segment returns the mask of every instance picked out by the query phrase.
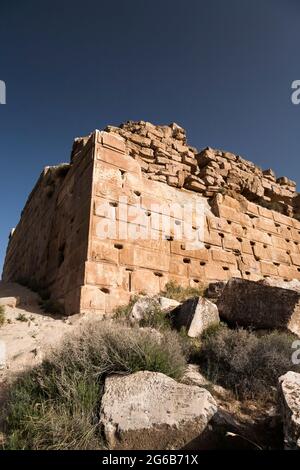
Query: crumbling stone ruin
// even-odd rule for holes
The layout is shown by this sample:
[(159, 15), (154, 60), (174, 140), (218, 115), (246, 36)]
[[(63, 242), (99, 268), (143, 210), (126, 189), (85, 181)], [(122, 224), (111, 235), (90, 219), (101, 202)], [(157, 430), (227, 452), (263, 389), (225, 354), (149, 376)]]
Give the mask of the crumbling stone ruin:
[[(127, 303), (132, 294), (142, 291), (151, 294), (158, 293), (170, 279), (184, 286), (196, 286), (203, 282), (227, 280), (234, 277), (257, 281), (264, 278), (300, 279), (300, 200), (294, 182), (285, 177), (277, 178), (272, 170), (263, 171), (252, 163), (229, 152), (207, 148), (200, 152), (187, 144), (185, 131), (179, 125), (155, 126), (147, 122), (130, 122), (117, 127), (109, 126), (103, 131), (95, 131), (86, 137), (76, 139), (73, 146), (70, 163), (44, 169), (23, 210), (20, 222), (10, 237), (3, 273), (3, 280), (31, 283), (49, 291), (52, 299), (61, 303), (67, 314), (92, 311), (103, 315), (111, 313), (116, 306)], [(200, 203), (204, 209), (200, 218), (192, 216), (193, 243), (189, 237), (177, 237), (185, 222), (184, 213), (180, 208), (189, 205), (193, 207)], [(137, 217), (135, 212), (137, 206), (141, 208), (144, 217)], [(170, 225), (168, 235), (164, 230), (164, 221)], [(151, 236), (137, 236), (143, 234), (150, 227)], [(167, 209), (172, 205), (171, 214)]]

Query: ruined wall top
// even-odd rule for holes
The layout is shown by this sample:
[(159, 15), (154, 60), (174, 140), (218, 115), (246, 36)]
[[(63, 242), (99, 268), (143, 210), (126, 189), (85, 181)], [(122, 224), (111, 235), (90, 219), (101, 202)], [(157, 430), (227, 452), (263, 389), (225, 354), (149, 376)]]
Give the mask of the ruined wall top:
[[(213, 197), (217, 193), (228, 194), (233, 197), (239, 198), (243, 197), (262, 206), (279, 212), (288, 216), (300, 219), (300, 198), (296, 190), (296, 183), (285, 177), (276, 178), (275, 174), (271, 169), (263, 170), (251, 162), (230, 152), (207, 147), (203, 150), (199, 151), (187, 143), (186, 131), (174, 122), (169, 125), (156, 125), (143, 121), (134, 122), (129, 121), (117, 127), (108, 125), (104, 131), (116, 134), (125, 139), (128, 154), (138, 161), (146, 178), (166, 183), (175, 187), (196, 191), (209, 198)], [(76, 140), (73, 147), (72, 156), (82, 149), (89, 137), (87, 137)]]

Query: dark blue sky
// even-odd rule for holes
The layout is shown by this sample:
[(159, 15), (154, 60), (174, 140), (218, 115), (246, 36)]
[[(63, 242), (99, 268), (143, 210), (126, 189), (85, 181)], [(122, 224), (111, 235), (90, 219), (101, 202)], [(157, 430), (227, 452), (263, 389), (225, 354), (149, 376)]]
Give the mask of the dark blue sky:
[(264, 168), (272, 167), (280, 177), (284, 174), (300, 182), (300, 107), (292, 104), (290, 98), (292, 81), (300, 78), (299, 48), (300, 40), (300, 0), (147, 0), (71, 0), (26, 0), (0, 0), (0, 79), (7, 83), (7, 105), (0, 105), (1, 171), (0, 194), (0, 271), (5, 251), (9, 230), (16, 225), (27, 197), (43, 167), (68, 160), (73, 138), (109, 124), (117, 125), (126, 120), (147, 120), (157, 123), (177, 122), (187, 129), (190, 144), (199, 147), (209, 146), (223, 148), (242, 155)]

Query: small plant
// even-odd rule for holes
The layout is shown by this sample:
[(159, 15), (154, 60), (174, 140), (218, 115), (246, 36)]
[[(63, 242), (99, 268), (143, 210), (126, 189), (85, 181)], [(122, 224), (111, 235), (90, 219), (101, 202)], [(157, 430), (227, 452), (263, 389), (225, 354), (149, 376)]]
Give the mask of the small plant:
[(160, 293), (162, 296), (182, 302), (192, 297), (194, 297), (203, 296), (205, 291), (205, 287), (206, 286), (202, 285), (198, 287), (183, 287), (177, 284), (173, 281), (171, 281), (166, 284), (164, 289)]
[(154, 304), (148, 307), (143, 314), (143, 318), (140, 320), (139, 325), (141, 327), (147, 327), (154, 328), (159, 330), (162, 329), (166, 329), (171, 327), (170, 322), (166, 313), (162, 311), (159, 305)]
[(4, 325), (5, 321), (5, 310), (3, 306), (0, 306), (0, 327)]
[(27, 322), (28, 320), (28, 319), (25, 314), (21, 313), (20, 312), (16, 318), (16, 320), (20, 321), (21, 322)]
[(114, 313), (114, 317), (118, 320), (126, 320), (128, 319), (131, 312), (132, 308), (136, 302), (137, 302), (140, 297), (139, 295), (132, 295), (128, 304), (119, 306), (115, 308)]

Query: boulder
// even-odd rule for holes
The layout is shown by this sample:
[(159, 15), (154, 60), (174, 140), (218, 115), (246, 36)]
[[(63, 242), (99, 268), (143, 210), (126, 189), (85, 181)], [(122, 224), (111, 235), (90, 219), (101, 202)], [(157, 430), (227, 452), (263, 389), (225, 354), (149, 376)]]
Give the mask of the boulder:
[(183, 383), (187, 385), (193, 385), (201, 387), (204, 387), (210, 385), (210, 381), (203, 376), (200, 372), (200, 367), (196, 364), (188, 364), (186, 369), (181, 380), (181, 383)]
[(216, 402), (208, 391), (197, 386), (190, 386), (178, 383), (171, 378), (159, 373), (143, 371), (126, 376), (111, 376), (106, 379), (101, 405), (100, 416), (100, 424), (105, 436), (109, 449), (153, 450), (180, 449), (205, 431), (211, 419), (217, 411)]
[(295, 372), (290, 371), (279, 378), (278, 394), (281, 413), (283, 422), (284, 440), (284, 445), (286, 449), (295, 449), (300, 450), (300, 374)]
[(3, 307), (8, 307), (15, 308), (19, 305), (20, 301), (19, 297), (3, 297), (1, 298), (0, 299), (0, 306)]
[(267, 284), (242, 279), (232, 278), (227, 284), (222, 293), (217, 303), (221, 319), (226, 320), (229, 324), (258, 329), (287, 329), (300, 336), (300, 293), (290, 289), (266, 285)]
[(217, 306), (205, 298), (199, 297), (188, 299), (188, 300), (171, 312), (171, 320), (174, 327), (180, 330), (182, 327), (186, 328), (189, 337), (197, 337), (201, 335), (205, 329), (211, 325), (219, 322), (219, 315)]
[(150, 315), (152, 311), (153, 313), (157, 310), (161, 310), (164, 313), (169, 311), (181, 304), (175, 300), (164, 297), (157, 296), (153, 297), (147, 296), (142, 296), (136, 301), (131, 310), (129, 319), (132, 324), (140, 322), (144, 318), (145, 314)]

